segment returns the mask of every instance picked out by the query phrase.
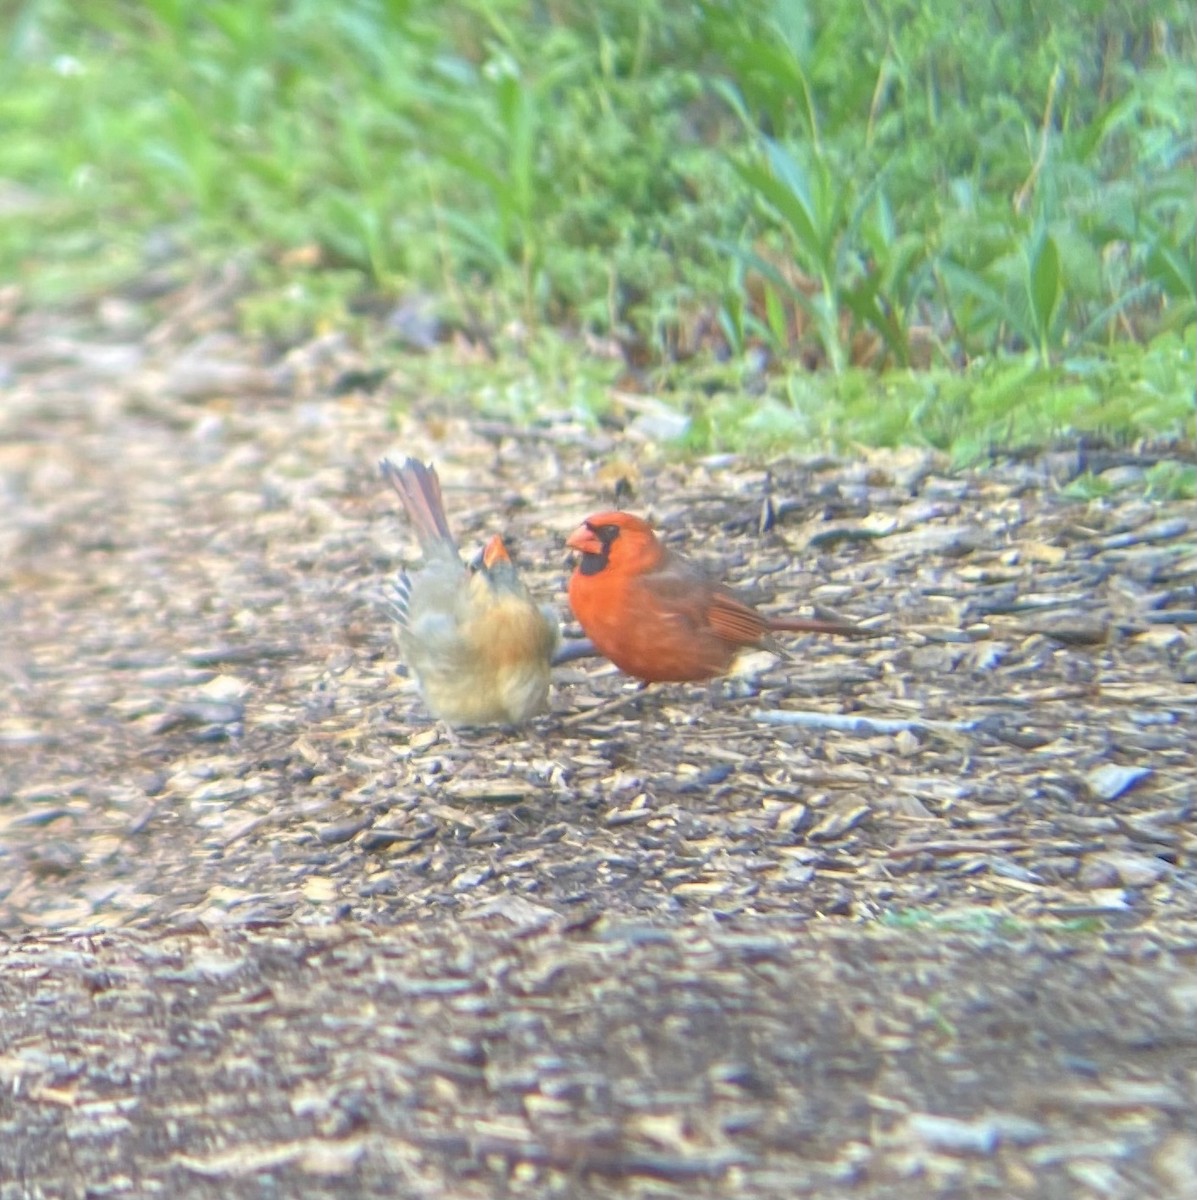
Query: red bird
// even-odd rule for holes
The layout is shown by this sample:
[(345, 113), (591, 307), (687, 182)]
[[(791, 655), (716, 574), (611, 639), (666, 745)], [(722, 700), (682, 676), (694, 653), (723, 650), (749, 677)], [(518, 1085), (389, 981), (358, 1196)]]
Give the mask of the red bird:
[(436, 470), (410, 458), (397, 466), (384, 458), (381, 464), (383, 475), (394, 487), (415, 530), (423, 556), (423, 566), (411, 575), (403, 571), (396, 582), (394, 608), (403, 658), (416, 677), (428, 709), (448, 725), (519, 724), (548, 708), (551, 660), (558, 643), (558, 623), (551, 609), (536, 604), (515, 570), (502, 539), (496, 534), (485, 545), (480, 568), (471, 572), (461, 560), (445, 514)]
[(624, 672), (646, 682), (678, 682), (706, 680), (727, 672), (739, 651), (749, 647), (776, 649), (771, 633), (789, 631), (858, 636), (866, 632), (847, 623), (798, 618), (773, 618), (762, 614), (699, 565), (662, 545), (646, 521), (622, 511), (593, 514), (567, 539), (567, 545), (582, 555), (569, 581), (568, 595), (572, 611), (596, 649)]

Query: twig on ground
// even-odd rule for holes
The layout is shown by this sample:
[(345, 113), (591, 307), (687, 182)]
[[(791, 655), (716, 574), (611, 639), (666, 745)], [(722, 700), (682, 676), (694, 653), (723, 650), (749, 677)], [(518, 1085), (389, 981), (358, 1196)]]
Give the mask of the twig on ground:
[(750, 714), (754, 720), (765, 724), (798, 726), (868, 736), (900, 733), (906, 731), (920, 731), (953, 733), (972, 732), (981, 724), (981, 720), (946, 721), (915, 719), (875, 718), (858, 715), (851, 716), (813, 711), (791, 710), (770, 711), (757, 709)]

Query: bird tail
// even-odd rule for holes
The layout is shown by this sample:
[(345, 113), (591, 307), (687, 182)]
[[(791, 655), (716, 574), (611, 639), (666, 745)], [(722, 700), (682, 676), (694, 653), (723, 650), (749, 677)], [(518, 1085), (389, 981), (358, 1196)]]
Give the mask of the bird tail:
[(408, 457), (399, 466), (384, 458), (380, 464), (382, 474), (396, 491), (413, 526), (422, 550), (426, 554), (431, 547), (439, 543), (455, 544), (445, 513), (440, 484), (435, 468)]
[(805, 632), (852, 637), (867, 637), (874, 636), (874, 632), (849, 622), (834, 620), (824, 620), (812, 618), (780, 618), (768, 617), (767, 621), (769, 632)]

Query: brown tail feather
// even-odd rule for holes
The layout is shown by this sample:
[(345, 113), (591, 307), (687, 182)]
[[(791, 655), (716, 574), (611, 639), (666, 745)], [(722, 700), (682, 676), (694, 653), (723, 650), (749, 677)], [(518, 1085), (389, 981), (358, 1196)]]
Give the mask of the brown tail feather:
[(422, 549), (426, 552), (431, 545), (444, 542), (455, 545), (445, 514), (440, 484), (435, 469), (409, 457), (397, 466), (388, 459), (383, 459), (380, 464), (382, 474), (395, 489), (412, 524)]
[(836, 635), (848, 637), (866, 637), (875, 636), (873, 631), (845, 622), (826, 620), (798, 618), (770, 618), (766, 619), (768, 628), (772, 632), (807, 632)]

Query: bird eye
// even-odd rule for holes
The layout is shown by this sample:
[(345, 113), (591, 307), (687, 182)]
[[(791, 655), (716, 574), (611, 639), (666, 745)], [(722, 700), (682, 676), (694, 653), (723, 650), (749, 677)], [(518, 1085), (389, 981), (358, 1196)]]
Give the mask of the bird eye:
[(610, 546), (619, 535), (620, 531), (618, 526), (611, 524), (607, 524), (599, 526), (588, 526), (604, 546)]

